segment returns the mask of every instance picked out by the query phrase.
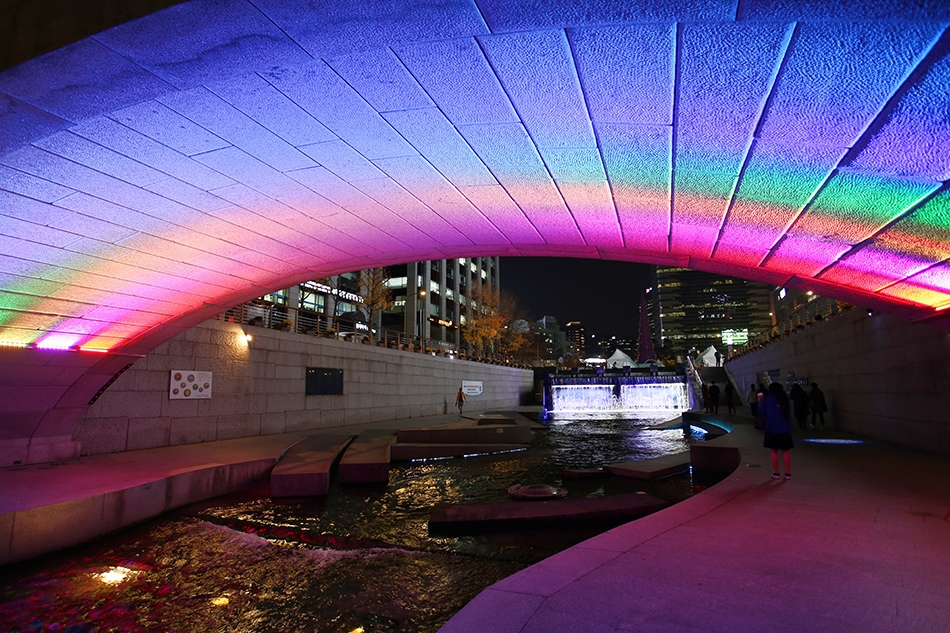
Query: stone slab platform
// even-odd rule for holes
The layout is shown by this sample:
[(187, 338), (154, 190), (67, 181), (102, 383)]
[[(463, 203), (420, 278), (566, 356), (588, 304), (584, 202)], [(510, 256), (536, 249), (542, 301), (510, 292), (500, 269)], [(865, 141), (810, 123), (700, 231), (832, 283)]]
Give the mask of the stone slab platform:
[(499, 503), (465, 504), (438, 504), (430, 511), (429, 528), (435, 530), (456, 531), (460, 530), (511, 527), (561, 522), (598, 520), (641, 517), (669, 506), (667, 502), (645, 493), (631, 493), (588, 499), (565, 499), (546, 501), (515, 501)]
[(460, 444), (404, 443), (397, 442), (391, 445), (391, 461), (403, 461), (417, 459), (429, 459), (443, 457), (459, 457), (467, 455), (483, 454), (526, 449), (527, 444)]
[(465, 444), (529, 444), (533, 437), (533, 431), (527, 426), (507, 424), (494, 424), (490, 425), (472, 425), (456, 427), (436, 427), (405, 429), (400, 429), (397, 433), (397, 442), (411, 444), (415, 443), (448, 444), (452, 443)]
[(604, 468), (613, 475), (644, 480), (651, 480), (688, 470), (690, 466), (690, 452), (684, 452), (678, 454), (647, 459), (606, 465)]
[(306, 437), (291, 447), (272, 470), (270, 480), (271, 497), (318, 496), (324, 496), (328, 493), (332, 467), (356, 435), (350, 434), (336, 434)]
[(513, 425), (518, 423), (515, 419), (505, 415), (497, 414), (482, 414), (476, 420), (476, 424), (480, 426), (485, 425)]
[(389, 479), (391, 452), (391, 446), (397, 437), (392, 431), (364, 431), (348, 446), (340, 461), (338, 469), (338, 478), (341, 483), (386, 483)]

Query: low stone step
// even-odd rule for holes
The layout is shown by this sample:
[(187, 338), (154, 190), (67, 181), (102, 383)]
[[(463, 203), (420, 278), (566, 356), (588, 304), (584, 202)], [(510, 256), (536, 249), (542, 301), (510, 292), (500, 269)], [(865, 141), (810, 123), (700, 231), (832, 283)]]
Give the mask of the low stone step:
[(391, 447), (391, 461), (404, 461), (416, 459), (427, 459), (443, 457), (458, 457), (470, 455), (484, 454), (515, 450), (525, 450), (529, 444), (466, 444), (410, 443), (396, 442)]
[(629, 477), (644, 480), (651, 480), (688, 470), (690, 463), (690, 452), (684, 452), (678, 454), (641, 460), (606, 465), (604, 468), (612, 474), (618, 476)]
[(586, 499), (565, 499), (546, 501), (514, 501), (499, 503), (469, 504), (437, 504), (430, 512), (429, 527), (434, 530), (451, 531), (478, 530), (577, 521), (584, 521), (641, 517), (669, 506), (667, 502), (646, 493), (625, 494)]
[(337, 434), (305, 437), (289, 449), (271, 471), (270, 488), (272, 497), (316, 496), (325, 496), (328, 492), (331, 468), (355, 436), (351, 434)]
[(482, 414), (476, 420), (476, 424), (480, 426), (487, 425), (512, 425), (517, 424), (516, 420), (508, 416), (497, 414)]
[(342, 457), (338, 469), (338, 478), (341, 483), (386, 483), (389, 479), (390, 461), (391, 457), (390, 448), (397, 437), (390, 431), (362, 432), (351, 444)]
[(529, 444), (533, 436), (532, 430), (526, 426), (514, 424), (490, 424), (488, 425), (475, 425), (460, 427), (428, 427), (409, 429), (402, 429), (397, 432), (397, 442), (402, 443), (461, 444)]

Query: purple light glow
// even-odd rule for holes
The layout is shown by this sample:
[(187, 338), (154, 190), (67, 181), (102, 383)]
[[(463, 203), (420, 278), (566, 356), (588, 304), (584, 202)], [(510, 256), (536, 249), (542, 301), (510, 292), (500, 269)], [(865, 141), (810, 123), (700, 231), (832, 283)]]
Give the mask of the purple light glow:
[(318, 16), (288, 4), (222, 0), (211, 21), (207, 2), (188, 1), (0, 73), (0, 93), (12, 107), (0, 126), (0, 341), (117, 350), (167, 325), (213, 315), (226, 305), (323, 274), (420, 259), (489, 254), (564, 255), (678, 263), (761, 278), (819, 275), (830, 287), (889, 302), (908, 316), (925, 317), (950, 302), (945, 270), (950, 251), (946, 194), (950, 145), (950, 68), (944, 15), (926, 16), (916, 4), (895, 0), (897, 18), (867, 16), (860, 7), (811, 2), (802, 22), (737, 19), (720, 4), (705, 0), (627, 5), (561, 2), (428, 6), (397, 2), (388, 8), (330, 1)]

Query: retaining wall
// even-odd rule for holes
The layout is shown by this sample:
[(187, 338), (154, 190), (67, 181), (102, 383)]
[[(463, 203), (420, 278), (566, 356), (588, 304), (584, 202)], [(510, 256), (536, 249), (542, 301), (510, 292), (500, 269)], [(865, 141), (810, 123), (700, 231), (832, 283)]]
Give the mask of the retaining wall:
[(729, 361), (725, 365), (743, 397), (751, 382), (762, 382), (765, 372), (778, 381), (805, 380), (818, 383), (828, 402), (829, 412), (824, 415), (831, 427), (925, 451), (950, 455), (950, 332), (925, 325), (908, 323), (896, 317), (855, 309), (784, 337), (757, 350)]
[[(253, 340), (246, 342), (240, 325), (211, 320), (158, 347), (127, 370), (92, 404), (73, 438), (81, 442), (81, 455), (87, 455), (300, 431), (444, 414), (453, 411), (455, 396), (462, 380), (482, 381), (484, 394), (468, 398), (465, 414), (517, 405), (529, 397), (534, 384), (531, 371), (246, 326)], [(212, 371), (212, 397), (208, 399), (175, 400), (169, 398), (170, 370)], [(305, 395), (305, 376), (307, 367), (343, 369), (343, 395)]]

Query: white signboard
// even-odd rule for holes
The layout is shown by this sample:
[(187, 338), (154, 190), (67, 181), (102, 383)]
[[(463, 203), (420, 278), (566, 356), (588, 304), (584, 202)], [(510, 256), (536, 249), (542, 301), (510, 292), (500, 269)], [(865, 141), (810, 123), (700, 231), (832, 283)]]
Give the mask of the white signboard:
[(212, 395), (212, 371), (170, 370), (169, 399), (210, 399)]
[(482, 395), (483, 392), (482, 381), (464, 381), (463, 379), (462, 384), (463, 393), (467, 396), (475, 396)]

